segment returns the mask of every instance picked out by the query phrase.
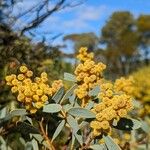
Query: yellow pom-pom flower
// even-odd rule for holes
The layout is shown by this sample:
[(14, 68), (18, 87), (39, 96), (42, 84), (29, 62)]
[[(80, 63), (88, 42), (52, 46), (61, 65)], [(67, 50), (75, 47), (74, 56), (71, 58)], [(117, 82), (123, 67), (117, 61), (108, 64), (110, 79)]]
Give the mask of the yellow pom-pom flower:
[(25, 66), (21, 66), (20, 69), (21, 74), (22, 73), (26, 73), (28, 70), (29, 69)]

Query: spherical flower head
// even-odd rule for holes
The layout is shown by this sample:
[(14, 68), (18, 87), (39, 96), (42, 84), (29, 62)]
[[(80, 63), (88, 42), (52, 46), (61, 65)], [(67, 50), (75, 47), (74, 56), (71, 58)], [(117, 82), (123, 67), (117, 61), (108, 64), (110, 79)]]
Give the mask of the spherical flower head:
[(37, 77), (35, 77), (35, 82), (39, 84), (41, 82), (41, 78)]
[(26, 72), (26, 76), (30, 78), (31, 77), (33, 76), (33, 72), (30, 70)]
[(51, 88), (45, 88), (44, 91), (44, 93), (50, 96), (52, 96), (53, 93), (53, 89)]
[(36, 102), (35, 105), (36, 108), (39, 109), (42, 107), (43, 107), (44, 104), (41, 102)]
[(27, 85), (30, 85), (32, 82), (33, 81), (29, 78), (27, 78), (23, 80), (23, 83)]
[(13, 86), (11, 89), (12, 94), (13, 93), (16, 93), (18, 91), (18, 87), (17, 86)]
[(96, 79), (96, 75), (92, 75), (88, 78), (90, 78), (90, 82), (94, 82)]
[(90, 127), (94, 129), (101, 129), (101, 123), (98, 121), (93, 121), (90, 123)]
[(79, 53), (83, 54), (83, 53), (87, 52), (88, 48), (87, 50), (87, 47), (82, 47), (79, 49)]
[(46, 72), (42, 72), (41, 74), (41, 78), (47, 78), (48, 76)]
[(35, 92), (38, 88), (38, 84), (36, 83), (32, 83), (31, 86), (31, 90)]
[(20, 74), (16, 77), (19, 78), (17, 79), (21, 81), (25, 79), (25, 78), (24, 74)]
[(37, 91), (36, 89), (36, 93), (38, 96), (42, 96), (43, 94), (43, 90), (39, 89)]
[(21, 102), (23, 102), (25, 98), (25, 95), (23, 93), (19, 93), (17, 97), (17, 100)]
[(12, 85), (15, 85), (13, 86), (18, 85), (18, 80), (17, 79), (13, 79), (12, 81)]
[(21, 73), (26, 73), (28, 70), (29, 69), (25, 66), (22, 66), (19, 68)]
[(95, 106), (94, 108), (96, 112), (100, 112), (106, 108), (106, 105), (104, 103), (100, 103), (96, 105)]
[(26, 88), (24, 92), (24, 95), (27, 96), (32, 96), (33, 93), (32, 92), (30, 89), (31, 88)]
[(117, 111), (119, 116), (121, 117), (125, 117), (127, 114), (127, 110), (125, 109), (121, 109)]
[(107, 90), (106, 92), (106, 96), (109, 97), (109, 98), (113, 96), (113, 91), (111, 90)]
[[(100, 112), (96, 114), (96, 118), (98, 121), (102, 121), (103, 119), (103, 114), (104, 113)], [(95, 110), (95, 109), (94, 108), (94, 110)]]
[(7, 82), (11, 82), (13, 79), (11, 75), (9, 75), (5, 77), (5, 79)]
[(110, 125), (108, 121), (102, 121), (101, 123), (101, 127), (105, 130), (110, 128)]
[(18, 87), (18, 91), (20, 92), (24, 92), (26, 87), (22, 85), (21, 85), (19, 86)]
[(89, 77), (85, 77), (84, 79), (84, 83), (88, 84), (90, 82), (90, 78)]
[(39, 101), (40, 98), (39, 95), (33, 95), (33, 101)]
[(41, 99), (44, 103), (45, 102), (48, 100), (48, 96), (44, 95), (41, 97)]
[(32, 98), (30, 97), (25, 97), (25, 102), (28, 103), (32, 103)]

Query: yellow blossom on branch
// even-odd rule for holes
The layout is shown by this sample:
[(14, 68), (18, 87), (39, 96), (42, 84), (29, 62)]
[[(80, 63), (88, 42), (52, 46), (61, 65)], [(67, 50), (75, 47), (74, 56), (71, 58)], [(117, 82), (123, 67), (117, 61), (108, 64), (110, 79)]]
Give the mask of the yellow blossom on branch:
[(22, 103), (23, 103), (25, 107), (30, 113), (34, 113), (39, 109), (45, 105), (46, 101), (48, 101), (48, 97), (51, 96), (56, 93), (58, 89), (63, 86), (62, 80), (57, 80), (53, 82), (51, 87), (48, 85), (47, 80), (48, 82), (48, 77), (46, 72), (41, 73), (41, 76), (39, 77), (32, 78), (33, 74), (34, 73), (25, 66), (21, 66), (19, 69), (21, 73), (17, 75), (14, 75), (14, 74), (6, 76), (5, 80), (6, 78), (7, 85), (11, 86), (11, 89), (12, 93), (17, 93), (17, 100)]

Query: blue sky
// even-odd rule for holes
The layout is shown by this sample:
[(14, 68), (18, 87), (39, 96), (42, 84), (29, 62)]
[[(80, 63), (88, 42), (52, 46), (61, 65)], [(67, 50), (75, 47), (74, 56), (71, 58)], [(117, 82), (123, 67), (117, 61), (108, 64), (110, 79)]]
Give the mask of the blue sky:
[[(136, 17), (141, 14), (150, 14), (150, 0), (88, 0), (83, 4), (73, 8), (67, 8), (56, 13), (51, 16), (47, 19), (37, 28), (35, 32), (37, 33), (36, 40), (40, 40), (41, 36), (41, 35), (45, 35), (47, 39), (48, 42), (52, 42), (48, 40), (52, 37), (53, 34), (63, 33), (61, 34), (64, 35), (74, 33), (91, 32), (95, 32), (99, 37), (100, 31), (100, 30), (105, 24), (112, 12), (117, 11), (129, 11)], [(19, 4), (17, 10), (16, 8), (16, 13), (20, 11), (22, 6), (27, 9), (31, 7), (34, 3), (40, 1), (38, 0), (25, 0), (25, 4)], [(62, 36), (56, 40), (55, 39), (54, 44), (61, 44), (62, 42)], [(73, 51), (71, 49), (70, 43), (67, 42), (66, 44), (69, 44), (68, 48), (67, 48), (63, 51), (69, 52)]]

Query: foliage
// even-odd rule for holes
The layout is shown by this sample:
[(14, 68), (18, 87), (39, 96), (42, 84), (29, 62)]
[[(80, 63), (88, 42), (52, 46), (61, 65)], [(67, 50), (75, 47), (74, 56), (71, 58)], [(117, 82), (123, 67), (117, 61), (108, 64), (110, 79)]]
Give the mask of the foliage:
[[(40, 78), (31, 79), (33, 74), (27, 67), (23, 66), (19, 67), (22, 74), (16, 75), (18, 76), (12, 75), (6, 76), (7, 85), (12, 86), (11, 92), (14, 92), (14, 87), (16, 88), (15, 92), (15, 96), (21, 92), (25, 96), (20, 100), (19, 98), (20, 103), (19, 108), (12, 108), (11, 111), (5, 107), (1, 111), (0, 123), (1, 129), (1, 148), (9, 149), (13, 149), (12, 143), (8, 143), (8, 135), (13, 132), (17, 132), (19, 141), (25, 149), (29, 148), (34, 149), (48, 149), (52, 150), (57, 149), (61, 149), (65, 147), (69, 149), (88, 149), (90, 148), (95, 149), (100, 147), (104, 149), (116, 150), (120, 150), (120, 148), (113, 139), (113, 134), (111, 134), (115, 129), (130, 131), (139, 128), (141, 123), (137, 119), (125, 118), (128, 112), (132, 110), (132, 99), (130, 94), (125, 91), (123, 87), (117, 83), (108, 83), (102, 74), (104, 64), (100, 63), (100, 66), (94, 62), (93, 60), (93, 54), (90, 54), (92, 57), (88, 57), (87, 48), (81, 48), (79, 52), (79, 56), (85, 54), (83, 58), (87, 57), (88, 58), (83, 60), (80, 56), (80, 64), (76, 67), (82, 69), (74, 72), (78, 73), (72, 76), (69, 73), (65, 74), (65, 79), (70, 81), (70, 77), (77, 79), (71, 81), (73, 85), (70, 89), (64, 90), (63, 86), (51, 85), (59, 88), (54, 88), (55, 91), (46, 83), (47, 79), (47, 73), (42, 73)], [(68, 137), (62, 147), (59, 147), (56, 142), (57, 138), (61, 135), (61, 131), (64, 131)], [(85, 72), (94, 68), (93, 72), (83, 77), (78, 80), (78, 75), (83, 72), (83, 66)], [(86, 90), (86, 94), (79, 96), (76, 92), (77, 89), (84, 84), (85, 86), (80, 90)], [(37, 107), (36, 103), (41, 102), (43, 96), (40, 91), (45, 92), (45, 96), (49, 98), (44, 99), (41, 107)], [(32, 111), (25, 106), (28, 104), (32, 105), (36, 111)], [(56, 121), (58, 126), (53, 128), (52, 120)], [(34, 91), (39, 97), (38, 101), (34, 99)], [(90, 79), (93, 74), (96, 76), (93, 80), (85, 80), (86, 78)], [(93, 61), (88, 68), (85, 64), (91, 62), (89, 61)], [(116, 90), (115, 84), (122, 87)], [(95, 74), (98, 70), (102, 72), (99, 74)], [(110, 109), (115, 112), (114, 116), (111, 112)], [(101, 81), (102, 82), (96, 82), (96, 78)], [(121, 82), (126, 82), (126, 80), (121, 79)], [(37, 82), (37, 88), (33, 88)], [(21, 91), (20, 87), (26, 87)], [(86, 96), (89, 98), (85, 101)], [(25, 90), (29, 90), (26, 94)], [(50, 134), (52, 130), (54, 134)], [(52, 93), (50, 95), (46, 92)], [(99, 91), (97, 87), (97, 86), (99, 86)], [(26, 101), (29, 99), (30, 97), (30, 101)]]

